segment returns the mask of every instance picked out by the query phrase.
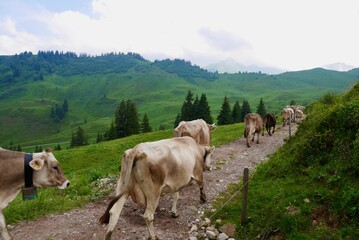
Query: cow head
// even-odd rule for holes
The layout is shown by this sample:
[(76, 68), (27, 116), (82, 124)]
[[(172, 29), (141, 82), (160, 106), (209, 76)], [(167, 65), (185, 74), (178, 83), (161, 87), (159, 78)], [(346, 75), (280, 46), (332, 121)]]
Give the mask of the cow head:
[(33, 176), (33, 182), (35, 187), (54, 187), (56, 186), (61, 189), (64, 189), (68, 187), (70, 183), (66, 178), (58, 162), (54, 156), (50, 149), (47, 149), (42, 152), (33, 154), (33, 160), (29, 162), (30, 167), (34, 169)]
[(204, 160), (204, 170), (206, 170), (211, 171), (212, 167), (211, 166), (211, 159), (213, 152), (214, 154), (215, 147), (204, 146), (205, 151)]

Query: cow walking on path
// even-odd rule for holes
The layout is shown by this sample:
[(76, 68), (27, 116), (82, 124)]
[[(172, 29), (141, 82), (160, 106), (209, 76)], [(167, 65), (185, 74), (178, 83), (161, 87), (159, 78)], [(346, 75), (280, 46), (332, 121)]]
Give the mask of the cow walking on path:
[(198, 120), (186, 121), (181, 121), (178, 125), (173, 131), (173, 137), (177, 137), (188, 136), (192, 137), (198, 144), (209, 146), (210, 144), (211, 136), (211, 132), (215, 131), (216, 127), (214, 124), (209, 124), (205, 122), (205, 121), (201, 119), (196, 119)]
[(270, 137), (274, 132), (276, 124), (276, 118), (274, 114), (272, 113), (266, 113), (263, 117), (263, 129), (262, 136), (264, 136), (264, 130), (265, 128), (269, 135)]
[(179, 198), (179, 190), (189, 184), (192, 178), (195, 180), (200, 189), (200, 198), (203, 203), (207, 200), (203, 188), (203, 171), (210, 168), (211, 154), (212, 156), (215, 147), (202, 146), (198, 144), (190, 137), (178, 137), (154, 142), (141, 143), (137, 145), (132, 149), (126, 150), (122, 157), (122, 161), (121, 174), (117, 184), (116, 196), (109, 204), (105, 213), (100, 219), (100, 223), (109, 223), (106, 239), (110, 239), (124, 205), (128, 197), (131, 196), (132, 200), (139, 205), (145, 207), (145, 212), (143, 216), (151, 239), (158, 239), (153, 225), (154, 213), (157, 207), (161, 193), (173, 193), (172, 216), (177, 217), (177, 202)]
[[(40, 153), (27, 154), (20, 152), (11, 151), (1, 148), (0, 149), (0, 224), (0, 231), (4, 239), (5, 240), (11, 240), (13, 238), (7, 229), (5, 218), (2, 211), (11, 201), (13, 201), (20, 191), (23, 186), (30, 182), (30, 187), (36, 188), (37, 187), (57, 187), (61, 189), (64, 189), (68, 187), (70, 183), (66, 178), (59, 164), (50, 149), (47, 149)], [(35, 196), (31, 196), (32, 199)]]
[(248, 113), (244, 118), (244, 136), (246, 139), (247, 147), (250, 147), (249, 142), (249, 140), (252, 136), (252, 141), (254, 141), (255, 135), (256, 133), (257, 135), (257, 145), (259, 142), (259, 136), (261, 132), (263, 124), (263, 122), (262, 118), (259, 114), (255, 113)]

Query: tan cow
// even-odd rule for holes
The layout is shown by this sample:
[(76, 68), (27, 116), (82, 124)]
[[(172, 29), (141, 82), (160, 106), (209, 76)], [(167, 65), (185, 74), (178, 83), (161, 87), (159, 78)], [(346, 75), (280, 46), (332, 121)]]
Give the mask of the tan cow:
[(284, 108), (283, 107), (282, 114), (282, 119), (283, 125), (284, 127), (287, 123), (288, 124), (288, 126), (291, 121), (294, 115), (294, 111), (290, 108), (286, 108), (288, 107)]
[[(0, 148), (0, 230), (4, 240), (8, 240), (13, 239), (7, 229), (6, 222), (2, 210), (12, 201), (13, 201), (27, 181), (34, 187), (54, 187), (56, 186), (61, 189), (64, 189), (68, 187), (70, 183), (66, 178), (59, 164), (50, 149), (47, 149), (40, 153), (26, 154), (28, 160), (25, 160), (25, 153), (6, 150), (7, 149)], [(25, 174), (25, 168), (29, 169), (26, 176)]]
[(188, 136), (192, 137), (198, 144), (209, 146), (210, 144), (211, 136), (211, 132), (213, 132), (216, 128), (217, 127), (213, 124), (207, 124), (204, 120), (200, 119), (196, 119), (198, 120), (186, 121), (181, 121), (177, 127), (173, 130), (173, 137), (177, 137)]
[(152, 142), (148, 142), (139, 144), (132, 149), (126, 150), (122, 157), (122, 161), (121, 174), (117, 184), (116, 196), (110, 203), (105, 213), (100, 219), (100, 223), (109, 223), (106, 239), (110, 239), (126, 200), (130, 196), (135, 203), (145, 207), (145, 212), (143, 216), (151, 239), (158, 239), (153, 225), (154, 213), (157, 207), (161, 193), (173, 193), (172, 216), (177, 217), (177, 203), (179, 196), (179, 190), (185, 186), (193, 179), (195, 180), (200, 189), (200, 198), (203, 203), (207, 200), (203, 188), (203, 171), (210, 168), (211, 154), (212, 156), (215, 147), (202, 146), (198, 144), (190, 137), (186, 136)]
[(244, 137), (246, 138), (247, 146), (248, 147), (250, 147), (249, 142), (250, 137), (253, 136), (252, 141), (254, 141), (255, 135), (257, 132), (257, 143), (259, 143), (259, 136), (261, 132), (263, 126), (263, 122), (262, 118), (259, 114), (255, 113), (248, 113), (244, 118)]
[(304, 116), (303, 112), (301, 110), (297, 109), (295, 113), (296, 119), (297, 120), (302, 120)]

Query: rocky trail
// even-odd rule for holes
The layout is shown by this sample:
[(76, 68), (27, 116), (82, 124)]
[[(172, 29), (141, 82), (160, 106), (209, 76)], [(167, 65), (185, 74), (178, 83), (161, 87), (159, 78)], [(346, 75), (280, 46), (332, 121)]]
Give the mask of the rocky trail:
[[(166, 195), (162, 196), (155, 214), (154, 224), (157, 234), (160, 239), (182, 240), (190, 237), (189, 231), (195, 222), (199, 219), (202, 212), (206, 210), (210, 210), (215, 211), (211, 205), (212, 200), (219, 196), (227, 187), (231, 183), (237, 183), (241, 181), (244, 167), (248, 167), (250, 172), (254, 171), (256, 166), (260, 163), (268, 159), (278, 148), (284, 144), (284, 139), (289, 137), (288, 126), (284, 127), (279, 126), (273, 136), (266, 134), (260, 137), (260, 144), (251, 142), (251, 147), (247, 149), (245, 139), (242, 137), (228, 144), (217, 147), (212, 158), (212, 165), (215, 169), (209, 172), (204, 172), (205, 193), (206, 191), (208, 202), (202, 205), (199, 200), (199, 190), (196, 184), (191, 184), (181, 190), (178, 205), (178, 211), (180, 215), (178, 218), (172, 218), (169, 212), (171, 208), (171, 195)], [(107, 225), (99, 225), (98, 220), (105, 210), (113, 195), (96, 202), (85, 205), (84, 207), (59, 214), (53, 214), (31, 221), (25, 221), (12, 225), (9, 229), (15, 239), (48, 240), (91, 240), (104, 239), (107, 227)], [(122, 240), (147, 239), (148, 235), (146, 226), (142, 217), (144, 210), (133, 203), (129, 197), (124, 207), (114, 232), (111, 238)], [(297, 126), (293, 123), (292, 128), (292, 133), (296, 131)], [(210, 221), (216, 221), (215, 217)]]

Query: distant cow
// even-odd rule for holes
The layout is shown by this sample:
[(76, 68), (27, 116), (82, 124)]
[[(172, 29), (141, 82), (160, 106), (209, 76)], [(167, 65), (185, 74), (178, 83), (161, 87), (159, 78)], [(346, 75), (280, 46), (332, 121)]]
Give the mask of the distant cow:
[[(4, 240), (8, 240), (13, 239), (11, 235), (8, 231), (4, 216), (2, 210), (12, 201), (13, 201), (20, 191), (23, 186), (27, 183), (34, 187), (54, 187), (56, 186), (61, 189), (64, 189), (68, 187), (70, 183), (66, 178), (59, 164), (50, 149), (47, 149), (40, 153), (26, 154), (22, 152), (16, 152), (0, 148), (0, 230)], [(26, 169), (26, 175), (25, 176), (25, 168)]]
[(296, 119), (297, 120), (302, 120), (304, 116), (303, 112), (301, 110), (297, 109), (295, 113)]
[(158, 239), (153, 225), (154, 215), (161, 193), (173, 193), (172, 216), (178, 216), (176, 207), (179, 196), (179, 190), (185, 186), (193, 179), (195, 180), (200, 189), (200, 198), (203, 203), (207, 200), (203, 188), (203, 171), (210, 168), (211, 156), (214, 150), (214, 147), (203, 146), (198, 144), (190, 137), (185, 136), (162, 140), (154, 142), (140, 143), (132, 149), (126, 150), (122, 157), (122, 163), (121, 174), (117, 184), (116, 197), (110, 202), (105, 213), (100, 219), (100, 223), (109, 223), (106, 239), (110, 239), (123, 207), (129, 195), (135, 202), (141, 206), (145, 206), (145, 212), (143, 216), (151, 239)]
[(282, 113), (282, 119), (283, 125), (284, 127), (287, 123), (289, 126), (289, 124), (294, 116), (294, 111), (290, 108), (283, 108)]
[[(266, 113), (263, 117), (263, 129), (262, 136), (264, 136), (264, 129), (266, 129), (266, 130), (270, 136), (271, 136), (274, 132), (276, 124), (276, 118), (274, 114), (272, 113)], [(272, 130), (272, 134), (271, 133), (271, 128)]]
[(257, 132), (257, 143), (259, 143), (259, 136), (261, 132), (263, 124), (263, 122), (262, 118), (259, 114), (255, 113), (248, 113), (244, 118), (244, 137), (246, 138), (247, 142), (247, 147), (250, 147), (249, 142), (250, 137), (253, 136), (252, 141), (254, 141), (255, 135)]
[(181, 121), (177, 127), (173, 130), (173, 137), (191, 136), (198, 144), (209, 146), (211, 138), (211, 132), (213, 132), (216, 128), (217, 127), (213, 124), (207, 124), (204, 120), (200, 119), (196, 119), (198, 120), (186, 121)]

